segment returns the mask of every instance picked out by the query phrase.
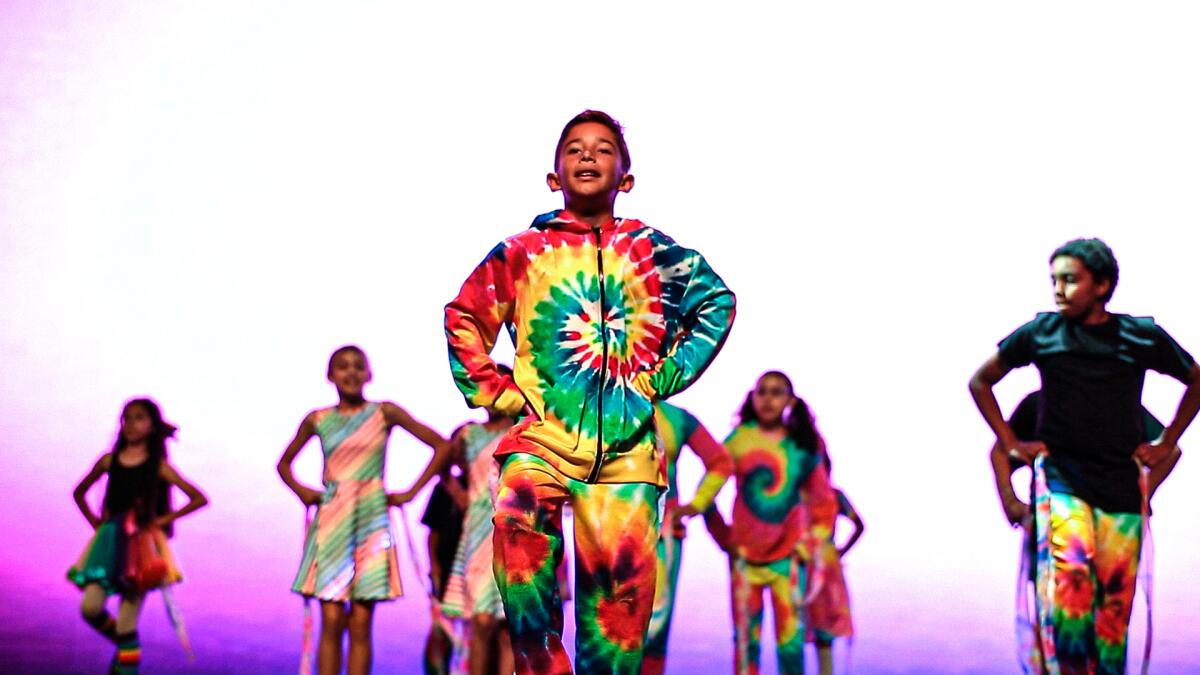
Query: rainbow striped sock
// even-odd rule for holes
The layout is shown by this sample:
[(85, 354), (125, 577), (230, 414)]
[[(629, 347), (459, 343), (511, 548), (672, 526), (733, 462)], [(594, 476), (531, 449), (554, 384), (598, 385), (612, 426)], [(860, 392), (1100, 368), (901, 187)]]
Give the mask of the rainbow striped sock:
[(93, 616), (84, 616), (85, 621), (104, 637), (115, 643), (117, 638), (115, 621), (109, 612), (103, 609), (100, 614)]
[(125, 634), (118, 635), (116, 639), (117, 650), (110, 671), (110, 675), (133, 675), (138, 673), (141, 657), (140, 644), (136, 630)]

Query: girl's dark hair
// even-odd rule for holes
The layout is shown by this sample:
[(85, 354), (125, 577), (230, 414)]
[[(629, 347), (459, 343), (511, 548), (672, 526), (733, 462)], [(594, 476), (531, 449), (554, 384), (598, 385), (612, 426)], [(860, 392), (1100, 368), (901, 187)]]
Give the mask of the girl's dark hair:
[(571, 119), (564, 127), (556, 146), (554, 162), (557, 167), (558, 158), (570, 130), (576, 126), (584, 123), (593, 122), (601, 124), (608, 128), (613, 134), (617, 143), (618, 149), (623, 165), (623, 171), (627, 173), (631, 167), (631, 159), (628, 147), (623, 134), (623, 129), (619, 122), (605, 112), (594, 110), (585, 110)]
[[(127, 402), (123, 408), (121, 418), (123, 419), (130, 409), (136, 406), (143, 408), (151, 419), (152, 428), (146, 443), (149, 456), (147, 460), (154, 470), (145, 472), (143, 484), (137, 486), (138, 502), (138, 519), (143, 524), (150, 522), (155, 517), (167, 514), (171, 511), (169, 483), (162, 479), (160, 473), (161, 464), (167, 459), (166, 440), (173, 437), (177, 428), (164, 420), (160, 408), (151, 398), (135, 398)], [(117, 454), (127, 447), (128, 443), (120, 429), (113, 447), (113, 462), (117, 461)], [(163, 531), (170, 537), (173, 533), (173, 525), (168, 525)]]
[[(813, 418), (807, 405), (803, 399), (795, 395), (793, 385), (789, 377), (781, 371), (766, 371), (759, 377), (758, 381), (770, 376), (778, 377), (785, 382), (789, 394), (796, 399), (790, 411), (786, 411), (784, 423), (788, 436), (797, 447), (810, 450), (816, 452), (820, 451), (823, 444)], [(759, 422), (753, 406), (753, 390), (748, 393), (739, 413), (741, 423), (754, 422)]]
[(356, 345), (349, 344), (340, 347), (334, 350), (329, 359), (327, 367), (327, 375), (333, 374), (332, 373), (333, 364), (337, 357), (345, 353), (352, 353), (357, 354), (367, 361), (367, 357), (363, 349)]
[(1096, 282), (1108, 280), (1110, 284), (1108, 291), (1101, 299), (1105, 302), (1110, 301), (1119, 279), (1119, 267), (1111, 248), (1103, 241), (1097, 238), (1078, 238), (1070, 241), (1057, 248), (1050, 258), (1050, 265), (1059, 257), (1067, 256), (1076, 258), (1091, 274)]

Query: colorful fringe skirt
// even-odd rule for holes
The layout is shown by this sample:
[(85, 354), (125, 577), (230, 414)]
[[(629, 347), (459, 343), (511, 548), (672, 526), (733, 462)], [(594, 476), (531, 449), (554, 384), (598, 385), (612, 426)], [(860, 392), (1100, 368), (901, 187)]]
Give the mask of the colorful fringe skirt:
[(141, 593), (180, 582), (183, 577), (168, 546), (165, 534), (157, 527), (138, 527), (133, 512), (123, 512), (103, 522), (85, 548), (77, 561), (67, 572), (67, 578), (81, 589), (90, 584), (98, 584), (108, 593)]

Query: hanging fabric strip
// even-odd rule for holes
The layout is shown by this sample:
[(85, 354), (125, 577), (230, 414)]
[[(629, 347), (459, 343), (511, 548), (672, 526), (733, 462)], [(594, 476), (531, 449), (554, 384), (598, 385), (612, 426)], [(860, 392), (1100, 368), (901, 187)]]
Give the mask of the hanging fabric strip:
[(1148, 470), (1141, 461), (1134, 459), (1137, 464), (1141, 497), (1142, 533), (1141, 552), (1138, 570), (1143, 591), (1146, 607), (1146, 632), (1141, 673), (1145, 675), (1149, 672), (1149, 667), (1153, 634), (1152, 613), (1154, 548), (1150, 524), (1148, 476)]
[(1043, 671), (1035, 619), (1031, 610), (1031, 593), (1036, 594), (1036, 587), (1032, 575), (1033, 569), (1032, 560), (1035, 549), (1035, 529), (1032, 512), (1021, 523), (1023, 534), (1020, 547), (1015, 604), (1015, 626), (1018, 661), (1026, 675), (1040, 675)]
[(1045, 469), (1045, 455), (1040, 455), (1035, 458), (1033, 466), (1034, 480), (1034, 516), (1036, 544), (1036, 589), (1037, 635), (1041, 648), (1042, 670), (1048, 675), (1059, 675), (1060, 670), (1056, 654), (1053, 625), (1055, 589), (1054, 570), (1054, 562), (1050, 547), (1051, 504)]
[[(299, 667), (299, 675), (312, 675), (313, 670), (314, 652), (312, 607), (312, 596), (305, 596), (303, 600), (304, 604), (303, 632), (301, 657)], [(312, 514), (313, 506), (305, 506), (304, 532), (304, 540), (307, 541), (313, 521)]]
[(168, 584), (160, 588), (169, 621), (190, 663), (194, 663), (195, 659), (182, 613)]

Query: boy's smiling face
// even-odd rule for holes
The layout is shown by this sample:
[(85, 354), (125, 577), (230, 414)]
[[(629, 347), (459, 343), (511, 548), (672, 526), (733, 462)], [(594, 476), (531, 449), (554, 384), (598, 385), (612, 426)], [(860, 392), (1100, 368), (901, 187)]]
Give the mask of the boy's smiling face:
[(606, 203), (610, 209), (618, 192), (628, 192), (633, 186), (633, 176), (627, 173), (615, 134), (606, 126), (598, 122), (583, 122), (571, 128), (557, 153), (555, 171), (547, 175), (547, 183), (552, 191), (563, 191), (567, 208), (573, 210), (591, 210)]
[(1052, 279), (1056, 303), (1060, 314), (1069, 319), (1085, 321), (1103, 317), (1106, 301), (1102, 299), (1108, 293), (1111, 283), (1107, 280), (1098, 281), (1079, 259), (1072, 256), (1062, 255), (1052, 261)]

